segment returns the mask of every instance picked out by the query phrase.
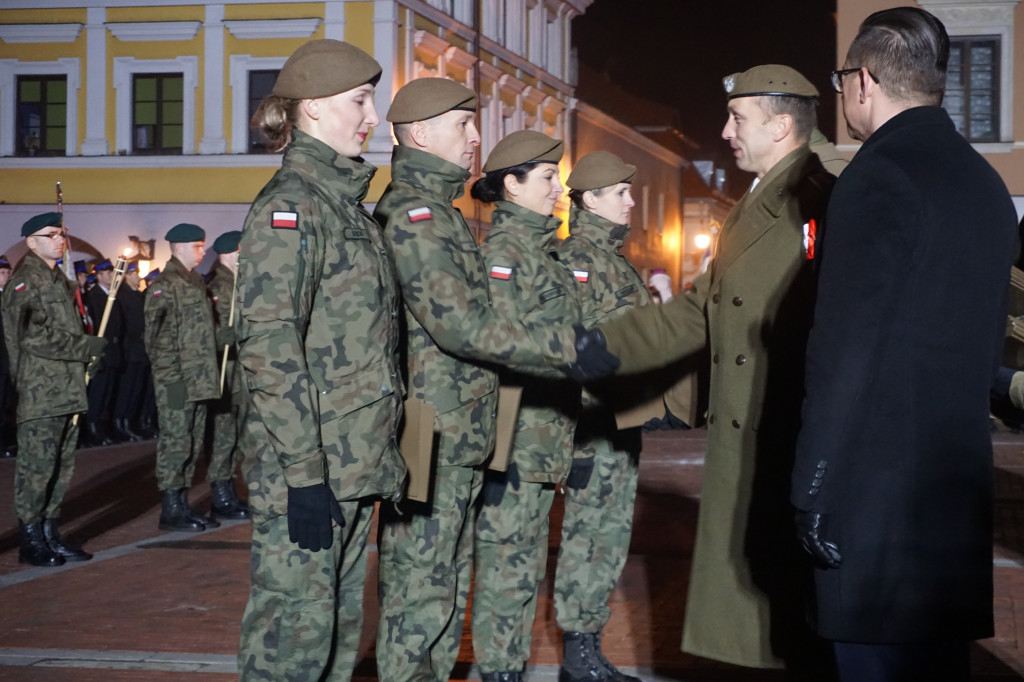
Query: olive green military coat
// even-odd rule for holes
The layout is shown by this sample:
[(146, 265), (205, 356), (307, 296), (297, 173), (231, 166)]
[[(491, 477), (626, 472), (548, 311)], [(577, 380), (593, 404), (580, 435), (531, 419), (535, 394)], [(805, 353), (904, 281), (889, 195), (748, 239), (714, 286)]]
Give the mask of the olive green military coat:
[(30, 250), (12, 275), (2, 294), (3, 327), (13, 382), (18, 393), (16, 418), (18, 422), (87, 411), (85, 364), (90, 360), (87, 338), (76, 310), (71, 285), (59, 268), (51, 268)]
[(711, 270), (697, 280), (692, 290), (663, 305), (644, 307), (602, 327), (611, 350), (624, 361), (620, 373), (648, 369), (698, 351), (709, 338), (712, 359), (707, 453), (684, 629), (683, 649), (689, 653), (751, 667), (779, 667), (797, 635), (805, 631), (801, 586), (807, 585), (809, 567), (796, 544), (788, 493), (802, 393), (804, 351), (813, 306), (813, 244), (804, 235), (805, 225), (819, 225), (833, 179), (804, 145), (783, 158), (734, 208), (723, 229)]

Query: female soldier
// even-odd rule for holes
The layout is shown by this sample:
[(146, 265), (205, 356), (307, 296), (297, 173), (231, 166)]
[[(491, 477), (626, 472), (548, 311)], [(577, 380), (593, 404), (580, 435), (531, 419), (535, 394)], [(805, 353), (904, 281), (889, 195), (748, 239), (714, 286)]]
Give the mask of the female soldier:
[(381, 66), (353, 45), (333, 40), (314, 40), (300, 47), (283, 66), (273, 90), (253, 119), (276, 148), (285, 147), (282, 167), (256, 198), (244, 225), (238, 270), (239, 360), (244, 369), (250, 408), (245, 434), (243, 470), (248, 484), (253, 521), (250, 595), (242, 623), (239, 666), (242, 680), (349, 680), (359, 644), (368, 534), (375, 497), (398, 498), (406, 474), (395, 441), (403, 388), (397, 366), (398, 323), (395, 279), (389, 251), (379, 229), (361, 205), (375, 168), (358, 158), (370, 130), (380, 122), (372, 101)]
[[(537, 589), (546, 569), (549, 512), (557, 486), (565, 483), (572, 461), (572, 435), (581, 389), (556, 372), (539, 377), (508, 371), (500, 372), (501, 385), (521, 385), (523, 392), (511, 459), (505, 475), (490, 475), (485, 482), (476, 530), (475, 581), (472, 624), (474, 650), (484, 681), (517, 682), (529, 657), (531, 630), (536, 610)], [(580, 313), (571, 274), (552, 257), (559, 220), (550, 214), (563, 190), (557, 171), (564, 144), (533, 130), (511, 134), (496, 145), (483, 168), (485, 175), (472, 187), (472, 197), (495, 205), (491, 231), (481, 247), (489, 277), (492, 300), (501, 315), (526, 322), (560, 326), (580, 321)]]

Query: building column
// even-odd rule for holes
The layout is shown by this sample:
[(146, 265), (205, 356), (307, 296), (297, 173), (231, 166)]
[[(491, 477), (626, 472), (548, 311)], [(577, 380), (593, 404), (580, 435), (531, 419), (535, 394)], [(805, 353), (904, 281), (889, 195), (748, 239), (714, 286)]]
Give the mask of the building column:
[[(374, 29), (373, 56), (382, 65), (382, 75), (377, 85), (374, 104), (382, 120), (369, 143), (368, 152), (390, 153), (394, 147), (388, 124), (384, 120), (397, 87), (398, 49), (398, 4), (393, 0), (374, 0)], [(411, 50), (411, 46), (406, 47)]]
[(207, 4), (204, 24), (203, 113), (203, 136), (200, 141), (198, 150), (199, 154), (224, 154), (227, 150), (227, 143), (224, 134), (224, 73), (225, 69), (224, 56), (224, 4)]
[(106, 46), (107, 30), (105, 26), (106, 10), (102, 7), (89, 7), (87, 11), (86, 36), (87, 51), (86, 56), (86, 78), (85, 137), (81, 149), (81, 156), (104, 156), (109, 154), (109, 144), (106, 134), (107, 112), (107, 50)]

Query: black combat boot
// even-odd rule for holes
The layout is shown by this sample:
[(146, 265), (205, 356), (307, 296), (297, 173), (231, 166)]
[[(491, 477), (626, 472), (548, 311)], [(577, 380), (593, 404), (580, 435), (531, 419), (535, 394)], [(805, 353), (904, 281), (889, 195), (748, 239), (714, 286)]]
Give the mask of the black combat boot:
[(224, 480), (211, 482), (211, 514), (226, 519), (233, 520), (246, 519), (250, 517), (248, 506), (237, 497), (233, 479)]
[(205, 524), (190, 515), (183, 502), (184, 489), (180, 490), (169, 490), (161, 491), (161, 500), (162, 510), (158, 526), (160, 530), (197, 532), (205, 529)]
[(70, 543), (60, 533), (57, 519), (45, 519), (43, 523), (43, 534), (49, 546), (53, 552), (61, 557), (66, 561), (71, 562), (89, 561), (94, 556), (92, 554), (85, 551), (81, 548)]
[(113, 419), (114, 431), (118, 438), (122, 442), (137, 442), (142, 440), (141, 436), (133, 431), (130, 427), (127, 418), (122, 417)]
[(518, 671), (512, 671), (508, 672), (500, 672), (482, 673), (481, 678), (482, 682), (522, 682), (522, 673)]
[(559, 671), (559, 682), (640, 682), (639, 678), (626, 675), (617, 670), (603, 655), (600, 648), (600, 633), (563, 632), (564, 658)]
[(19, 552), (19, 563), (24, 563), (40, 567), (52, 567), (59, 566), (65, 563), (64, 559), (50, 548), (43, 533), (42, 523), (25, 524), (20, 522), (21, 542)]
[(180, 499), (187, 515), (200, 523), (206, 528), (218, 528), (220, 524), (212, 515), (208, 517), (202, 514), (188, 503), (187, 496), (187, 489), (183, 488), (179, 490)]

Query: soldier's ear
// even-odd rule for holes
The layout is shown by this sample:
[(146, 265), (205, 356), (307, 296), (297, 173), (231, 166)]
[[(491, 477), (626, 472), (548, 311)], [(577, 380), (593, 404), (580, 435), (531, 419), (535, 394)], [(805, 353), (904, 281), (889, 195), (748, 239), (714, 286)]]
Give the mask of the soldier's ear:
[(585, 208), (592, 211), (596, 204), (596, 197), (592, 190), (585, 190), (582, 195), (582, 200)]
[(300, 101), (300, 108), (311, 120), (318, 120), (320, 116), (320, 105), (318, 99), (305, 99)]
[(412, 122), (408, 127), (408, 133), (410, 138), (418, 148), (427, 148), (430, 141), (430, 132), (431, 128), (426, 122), (420, 121)]
[(794, 120), (790, 114), (780, 114), (775, 117), (772, 130), (774, 142), (778, 142), (783, 140), (790, 136), (793, 132)]
[(513, 173), (508, 173), (503, 178), (503, 183), (505, 191), (505, 198), (511, 198), (516, 196), (519, 194), (520, 184)]

